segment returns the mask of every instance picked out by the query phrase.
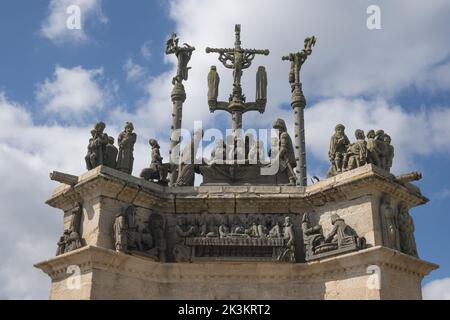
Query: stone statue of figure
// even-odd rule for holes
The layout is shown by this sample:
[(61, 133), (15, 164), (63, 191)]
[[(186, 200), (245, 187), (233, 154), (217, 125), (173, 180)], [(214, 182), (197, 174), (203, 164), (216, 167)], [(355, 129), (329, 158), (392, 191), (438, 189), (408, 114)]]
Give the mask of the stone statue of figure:
[(177, 180), (175, 184), (177, 186), (194, 186), (196, 169), (196, 156), (198, 149), (200, 143), (203, 137), (203, 130), (196, 130), (194, 133), (193, 139), (191, 139), (191, 142), (182, 153), (182, 160), (179, 166), (179, 172)]
[(329, 234), (325, 238), (325, 243), (337, 243), (337, 248), (341, 248), (348, 244), (357, 242), (358, 237), (354, 229), (349, 226), (345, 223), (344, 219), (340, 218), (337, 214), (331, 214), (331, 221), (333, 228)]
[(167, 177), (169, 170), (170, 164), (166, 163), (165, 165), (163, 162), (163, 158), (160, 154), (160, 147), (156, 139), (149, 139), (149, 143), (152, 149), (151, 152), (151, 162), (149, 168), (145, 168), (140, 172), (140, 177), (150, 181), (157, 180), (159, 184), (167, 185), (168, 182)]
[(75, 207), (70, 211), (70, 217), (69, 228), (64, 230), (63, 234), (57, 244), (58, 247), (56, 255), (58, 255), (72, 251), (78, 249), (82, 247), (80, 232), (81, 220), (82, 211), (82, 207), (80, 203), (76, 203)]
[(350, 143), (348, 138), (345, 133), (345, 126), (339, 123), (335, 128), (335, 132), (331, 138), (330, 143), (329, 150), (328, 154), (331, 165), (330, 169), (328, 173), (328, 177), (333, 176), (343, 171), (344, 159), (347, 149)]
[(126, 122), (125, 127), (123, 132), (119, 134), (118, 141), (119, 146), (119, 150), (117, 164), (117, 169), (123, 172), (130, 174), (132, 173), (133, 166), (134, 160), (133, 153), (135, 144), (137, 139), (137, 135), (133, 132), (134, 128), (133, 124), (130, 122)]
[(85, 158), (87, 169), (90, 170), (95, 168), (100, 165), (103, 165), (106, 155), (106, 146), (108, 143), (108, 135), (104, 131), (106, 126), (104, 122), (98, 122), (94, 128), (91, 132), (92, 138), (89, 140), (88, 153)]
[(366, 164), (367, 154), (367, 149), (364, 132), (363, 130), (357, 129), (355, 132), (356, 142), (350, 145), (348, 148), (343, 162), (346, 170), (351, 170), (357, 168)]
[(258, 159), (257, 145), (258, 147), (257, 141), (252, 134), (247, 134), (245, 137), (244, 146), (245, 150), (245, 154), (244, 158), (246, 159), (246, 163), (255, 164), (256, 164)]
[(295, 185), (296, 181), (296, 175), (293, 169), (296, 167), (296, 163), (294, 149), (290, 135), (288, 134), (286, 125), (284, 120), (278, 119), (273, 123), (273, 128), (279, 130), (279, 164), (280, 172), (287, 172), (289, 179), (291, 185)]
[(161, 262), (166, 262), (166, 253), (167, 245), (165, 237), (165, 223), (164, 219), (161, 215), (157, 214), (151, 214), (149, 223), (151, 227), (151, 232), (153, 236), (154, 242), (154, 248), (146, 252), (154, 256)]
[(224, 238), (228, 236), (230, 233), (229, 222), (228, 217), (227, 215), (223, 215), (225, 216), (221, 217), (221, 223), (219, 226), (218, 230), (219, 236), (220, 238)]
[(250, 147), (248, 153), (248, 157), (247, 157), (250, 164), (256, 164), (261, 163), (265, 160), (264, 155), (264, 145), (262, 141), (261, 140), (257, 140), (250, 144)]
[(394, 148), (391, 144), (391, 138), (389, 135), (385, 134), (384, 136), (384, 140), (386, 148), (385, 159), (385, 170), (389, 172), (391, 172), (390, 171), (392, 167), (394, 155)]
[(114, 225), (113, 224), (114, 234), (115, 250), (118, 252), (126, 252), (128, 248), (128, 222), (127, 211), (123, 210), (117, 214), (115, 218)]
[(380, 163), (380, 158), (381, 150), (379, 150), (377, 144), (375, 140), (376, 135), (374, 130), (369, 130), (367, 134), (368, 141), (367, 142), (367, 146), (368, 156), (367, 158), (368, 162), (377, 166), (380, 166), (381, 162)]
[(257, 225), (258, 235), (260, 237), (267, 237), (268, 235), (268, 231), (269, 231), (266, 225), (268, 225), (267, 224), (263, 217), (258, 217), (257, 221)]
[(311, 257), (314, 253), (315, 247), (319, 245), (324, 243), (324, 237), (322, 233), (322, 227), (319, 225), (311, 226), (309, 214), (305, 212), (302, 219), (302, 225), (303, 239), (306, 257)]
[(397, 250), (400, 250), (400, 237), (399, 233), (397, 212), (391, 205), (389, 198), (385, 195), (381, 200), (380, 208), (380, 212), (382, 224), (383, 240), (384, 246)]
[(305, 39), (304, 44), (304, 49), (300, 52), (295, 53), (291, 53), (287, 56), (283, 56), (281, 60), (286, 60), (291, 62), (291, 67), (289, 75), (289, 82), (291, 86), (293, 92), (300, 83), (300, 71), (302, 66), (306, 60), (308, 56), (312, 54), (312, 48), (316, 42), (316, 37), (312, 36)]
[(177, 71), (177, 75), (173, 79), (172, 83), (175, 85), (177, 83), (181, 84), (183, 80), (188, 80), (188, 70), (191, 69), (187, 66), (191, 58), (193, 52), (195, 48), (185, 43), (184, 42), (183, 47), (179, 47), (178, 42), (180, 41), (177, 37), (176, 33), (173, 33), (171, 37), (166, 44), (166, 54), (175, 54), (178, 60)]
[(283, 261), (287, 261), (294, 262), (295, 260), (295, 236), (294, 227), (292, 223), (290, 216), (286, 216), (284, 220), (283, 231), (283, 238), (285, 242), (285, 248), (278, 259), (278, 260)]
[(210, 71), (208, 75), (208, 101), (209, 105), (216, 105), (217, 103), (218, 94), (220, 79), (219, 75), (218, 75), (216, 66), (211, 66)]
[(66, 243), (65, 248), (65, 252), (69, 252), (77, 249), (82, 247), (80, 232), (81, 222), (82, 211), (82, 207), (81, 203), (76, 203), (75, 207), (71, 210), (71, 216), (69, 232), (69, 236)]
[(267, 82), (268, 84), (267, 78), (267, 74), (264, 66), (259, 66), (256, 75), (256, 103), (260, 102), (265, 103), (267, 100)]
[(80, 236), (78, 232), (74, 230), (69, 230), (69, 234), (65, 247), (65, 252), (69, 252), (80, 248), (82, 247), (81, 240)]
[(114, 138), (110, 136), (108, 138), (108, 143), (106, 146), (106, 153), (105, 166), (107, 166), (115, 169), (117, 166), (117, 162), (118, 150), (114, 145)]
[(194, 226), (189, 226), (185, 217), (179, 215), (177, 219), (177, 224), (175, 227), (175, 233), (176, 237), (175, 244), (173, 249), (173, 253), (176, 262), (189, 262), (191, 257), (191, 248), (185, 245), (185, 238), (194, 235)]
[(245, 232), (245, 233), (251, 237), (259, 237), (258, 230), (257, 218), (252, 215), (249, 215), (247, 221), (247, 228)]
[(241, 220), (238, 215), (234, 215), (232, 220), (231, 233), (236, 234), (244, 234), (245, 232), (245, 228), (243, 225)]
[[(92, 130), (91, 131), (91, 138), (89, 139), (89, 143), (87, 149), (87, 153), (85, 157), (86, 166), (87, 170), (92, 170), (93, 168), (92, 164), (92, 160), (94, 156), (95, 149), (94, 142), (96, 134), (96, 130), (94, 129)], [(95, 157), (94, 160), (95, 162)]]
[(57, 244), (57, 247), (56, 256), (58, 256), (65, 253), (66, 251), (66, 245), (68, 241), (70, 233), (70, 231), (71, 230), (68, 229), (64, 230), (63, 234)]
[(280, 227), (279, 219), (277, 215), (274, 215), (272, 218), (272, 227), (269, 232), (268, 236), (271, 238), (281, 238), (282, 234), (281, 225)]
[(149, 139), (149, 143), (152, 148), (151, 157), (151, 163), (150, 167), (158, 171), (159, 173), (160, 181), (163, 182), (167, 182), (167, 170), (166, 168), (163, 164), (163, 158), (160, 153), (160, 147), (158, 141), (154, 139)]
[(402, 202), (399, 206), (399, 212), (398, 219), (400, 238), (400, 247), (402, 252), (411, 256), (418, 257), (417, 249), (414, 235), (415, 229), (413, 220), (409, 213), (406, 203)]
[(216, 222), (213, 216), (209, 215), (207, 211), (203, 211), (201, 215), (201, 220), (200, 225), (201, 223), (200, 230), (200, 236), (203, 237), (217, 237), (218, 228), (216, 224)]
[(217, 139), (215, 145), (215, 146), (211, 153), (211, 158), (214, 159), (214, 162), (222, 165), (227, 158), (227, 156), (226, 151), (227, 153), (226, 147), (226, 143), (222, 140), (224, 139)]
[(380, 164), (379, 162), (379, 167), (385, 170), (386, 170), (386, 164), (388, 148), (384, 138), (385, 134), (383, 130), (377, 130), (375, 134), (376, 138), (375, 139), (375, 146), (376, 144), (378, 151), (379, 149), (379, 158)]

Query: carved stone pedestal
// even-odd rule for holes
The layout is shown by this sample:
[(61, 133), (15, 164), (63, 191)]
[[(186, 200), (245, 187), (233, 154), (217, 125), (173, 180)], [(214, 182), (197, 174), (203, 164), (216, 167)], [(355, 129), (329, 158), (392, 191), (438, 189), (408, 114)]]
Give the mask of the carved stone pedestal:
[[(78, 231), (83, 247), (63, 254), (35, 265), (50, 276), (52, 283), (50, 299), (421, 299), (421, 280), (437, 266), (401, 252), (405, 251), (403, 246), (393, 247), (392, 243), (385, 235), (386, 211), (397, 213), (398, 207), (411, 208), (427, 202), (418, 189), (410, 184), (397, 181), (395, 177), (371, 165), (367, 165), (306, 187), (286, 186), (210, 186), (170, 188), (140, 179), (106, 167), (99, 167), (80, 176), (76, 185), (61, 185), (47, 202), (50, 206), (64, 210), (64, 230), (71, 228), (73, 208), (79, 203), (82, 207), (81, 223)], [(136, 254), (135, 249), (118, 252), (114, 225), (119, 214), (134, 205), (133, 228), (152, 237), (154, 257)], [(305, 212), (311, 226), (321, 226), (320, 232), (336, 251), (323, 256), (315, 256), (315, 246), (308, 247), (309, 242), (305, 236)], [(351, 229), (364, 246), (357, 247), (351, 252), (339, 251), (340, 244), (334, 240), (333, 231), (340, 222)], [(279, 237), (267, 232), (258, 237), (253, 234), (253, 225), (270, 226), (269, 220), (276, 221), (288, 217), (293, 232), (292, 243), (287, 244), (286, 227), (280, 225), (283, 232)], [(239, 233), (225, 233), (219, 227), (226, 224), (233, 225), (234, 218), (249, 228)], [(179, 237), (180, 223), (179, 216), (190, 221), (192, 234)], [(151, 228), (144, 230), (153, 221), (163, 221), (159, 235)], [(275, 252), (290, 250), (292, 259), (281, 259)], [(194, 230), (198, 220), (207, 221), (198, 224), (208, 226), (208, 230)], [(188, 255), (179, 260), (179, 251)], [(386, 210), (386, 197), (392, 210)]]

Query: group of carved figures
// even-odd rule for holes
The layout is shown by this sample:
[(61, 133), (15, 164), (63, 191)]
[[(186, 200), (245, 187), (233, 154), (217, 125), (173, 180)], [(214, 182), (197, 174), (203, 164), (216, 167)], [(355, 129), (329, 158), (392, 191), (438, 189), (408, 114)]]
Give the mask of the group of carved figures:
[[(247, 214), (249, 215), (225, 214), (215, 215), (204, 212), (200, 214), (190, 215), (183, 214), (177, 216), (173, 232), (174, 242), (172, 253), (176, 262), (187, 262), (192, 260), (192, 248), (186, 240), (190, 238), (195, 240), (196, 244), (240, 246), (254, 246), (251, 250), (258, 250), (257, 246), (267, 245), (278, 245), (276, 260), (281, 261), (295, 261), (296, 232), (291, 217), (274, 214), (261, 215)], [(136, 208), (131, 205), (126, 207), (116, 215), (113, 226), (114, 247), (118, 252), (141, 254), (162, 262), (166, 261), (167, 240), (166, 222), (162, 215), (152, 211), (145, 222), (138, 223), (137, 218)], [(306, 261), (365, 248), (365, 239), (358, 236), (354, 229), (348, 225), (336, 213), (331, 215), (332, 230), (325, 236), (321, 225), (311, 223), (311, 214), (305, 213), (302, 219), (301, 228)], [(409, 213), (406, 203), (401, 202), (394, 207), (388, 195), (380, 198), (380, 220), (382, 233), (383, 245), (412, 256), (418, 257), (414, 233), (415, 229), (413, 220)], [(57, 245), (57, 256), (83, 247), (80, 230), (82, 213), (82, 207), (80, 203), (76, 203), (73, 209), (69, 210), (67, 226)], [(224, 240), (218, 243), (210, 241), (215, 239)], [(250, 241), (257, 240), (257, 245)]]
[[(173, 251), (174, 256), (176, 261), (181, 262), (191, 261), (192, 248), (186, 242), (186, 238), (196, 238), (198, 244), (222, 246), (236, 246), (238, 242), (241, 247), (246, 246), (252, 246), (251, 242), (243, 242), (238, 240), (253, 239), (278, 239), (282, 240), (275, 260), (295, 262), (295, 236), (293, 224), (289, 216), (283, 217), (280, 215), (268, 215), (264, 216), (250, 215), (244, 217), (237, 215), (222, 215), (218, 219), (210, 215), (205, 214), (198, 217), (194, 216), (186, 217), (182, 215), (177, 217), (176, 233), (177, 239)], [(226, 241), (213, 242), (209, 240), (214, 238), (227, 239)], [(265, 243), (269, 246), (270, 242)]]
[[(245, 164), (257, 164), (262, 165), (267, 164), (264, 148), (264, 143), (259, 140), (255, 140), (251, 134), (245, 136), (245, 140), (240, 136), (230, 136), (230, 141), (227, 143), (233, 147), (227, 149), (227, 145), (222, 140), (216, 141), (216, 148), (212, 151), (211, 156), (215, 163), (227, 164), (230, 159), (232, 163), (237, 160), (245, 160)], [(288, 132), (286, 124), (283, 119), (278, 118), (273, 124), (273, 129), (278, 130), (278, 135), (276, 138), (276, 149), (270, 149), (268, 155), (272, 160), (278, 158), (279, 167), (277, 173), (280, 174), (286, 174), (291, 185), (295, 185), (297, 178), (295, 172), (296, 163), (294, 147), (291, 137)]]
[(57, 249), (56, 256), (78, 249), (82, 247), (82, 242), (80, 234), (80, 230), (82, 210), (81, 204), (77, 203), (74, 208), (70, 211), (69, 218), (69, 227), (64, 230), (63, 234), (57, 244)]
[[(119, 150), (114, 145), (114, 138), (104, 133), (105, 126), (104, 122), (99, 122), (91, 132), (92, 136), (89, 141), (87, 154), (85, 158), (87, 169), (90, 170), (100, 165), (112, 168), (131, 174), (134, 160), (133, 153), (137, 137), (132, 123), (127, 122), (124, 131), (118, 136)], [(238, 136), (231, 136), (233, 148), (228, 148), (222, 140), (216, 142), (216, 146), (211, 154), (213, 163), (224, 163), (228, 164), (227, 160), (235, 161), (242, 158), (248, 164), (262, 164), (266, 162), (263, 142), (255, 140), (252, 135), (247, 135), (240, 144)], [(181, 160), (177, 169), (178, 173), (175, 186), (194, 186), (195, 173), (200, 173), (197, 163), (203, 164), (207, 163), (202, 159), (198, 161), (194, 159), (203, 135), (203, 131), (196, 131), (191, 142), (181, 154)], [(285, 123), (284, 119), (278, 119), (273, 123), (273, 128), (279, 131), (278, 139), (279, 173), (285, 173), (289, 178), (290, 184), (295, 184), (296, 176), (294, 170), (296, 164), (293, 144)], [(168, 163), (163, 162), (158, 141), (150, 138), (149, 143), (151, 147), (151, 162), (149, 167), (142, 170), (139, 176), (145, 179), (167, 185), (168, 181), (167, 177), (169, 173), (173, 171), (173, 167)], [(271, 155), (272, 150), (269, 150), (269, 154), (272, 158), (277, 155)]]
[[(213, 259), (219, 256), (239, 257), (244, 260), (249, 257), (254, 257), (261, 253), (269, 252), (269, 260), (275, 261), (296, 262), (296, 232), (291, 217), (274, 214), (261, 215), (213, 214), (204, 213), (191, 215), (183, 214), (176, 216), (176, 222), (173, 228), (166, 232), (166, 222), (162, 216), (154, 213), (150, 214), (148, 221), (140, 224), (136, 223), (136, 209), (132, 206), (128, 206), (116, 216), (113, 228), (115, 247), (116, 251), (147, 256), (162, 262), (166, 261), (167, 247), (171, 248), (174, 261), (179, 262), (189, 262), (198, 257), (209, 259)], [(304, 213), (301, 226), (305, 256), (307, 261), (366, 248), (365, 239), (361, 237), (336, 214), (331, 215), (332, 230), (324, 237), (321, 225), (312, 225), (310, 221), (310, 214)], [(173, 238), (172, 245), (168, 246), (166, 237)], [(194, 248), (202, 253), (196, 255)]]
[(370, 129), (367, 134), (367, 141), (363, 130), (359, 129), (355, 130), (355, 135), (356, 141), (351, 144), (345, 132), (345, 126), (339, 123), (335, 128), (335, 133), (331, 138), (328, 155), (331, 165), (328, 173), (328, 177), (336, 175), (345, 171), (351, 170), (369, 163), (379, 167), (389, 172), (392, 166), (394, 155), (394, 148), (391, 144), (391, 137), (382, 130), (375, 131)]
[(413, 220), (409, 213), (407, 205), (403, 202), (399, 203), (397, 207), (393, 206), (388, 196), (381, 197), (380, 209), (380, 213), (383, 238), (383, 242), (384, 246), (400, 251), (411, 256), (418, 257), (417, 249), (414, 234), (415, 229)]
[[(89, 140), (87, 155), (85, 156), (86, 166), (88, 170), (94, 169), (98, 166), (103, 165), (130, 174), (132, 173), (134, 160), (134, 146), (137, 140), (137, 136), (134, 132), (134, 125), (130, 122), (126, 122), (124, 130), (119, 134), (118, 139), (119, 150), (114, 145), (114, 138), (104, 133), (105, 127), (105, 122), (98, 122), (91, 132), (91, 137)], [(140, 176), (148, 180), (156, 180), (163, 184), (167, 184), (167, 176), (170, 169), (169, 165), (162, 162), (163, 159), (160, 154), (160, 147), (156, 139), (150, 139), (149, 143), (151, 147), (151, 162), (150, 166), (142, 171)]]
[(116, 251), (127, 253), (139, 253), (150, 257), (161, 262), (166, 262), (166, 257), (165, 222), (161, 215), (154, 213), (150, 214), (149, 219), (143, 225), (136, 222), (136, 208), (133, 206), (128, 206), (116, 215), (113, 227), (114, 243)]
[(345, 223), (344, 219), (340, 218), (337, 214), (332, 214), (331, 217), (332, 230), (325, 236), (323, 235), (322, 226), (320, 225), (311, 225), (310, 216), (308, 213), (304, 213), (302, 220), (302, 228), (305, 257), (307, 261), (332, 255), (366, 248), (366, 243), (365, 238), (358, 236), (355, 230)]
[(114, 138), (107, 135), (104, 131), (106, 126), (104, 122), (98, 122), (95, 126), (93, 130), (91, 130), (91, 137), (89, 141), (87, 154), (85, 158), (87, 170), (90, 170), (100, 165), (102, 165), (122, 171), (131, 175), (134, 161), (133, 153), (135, 144), (138, 136), (133, 132), (134, 128), (133, 124), (128, 121), (125, 125), (124, 131), (119, 134), (118, 139), (119, 150), (114, 145)]

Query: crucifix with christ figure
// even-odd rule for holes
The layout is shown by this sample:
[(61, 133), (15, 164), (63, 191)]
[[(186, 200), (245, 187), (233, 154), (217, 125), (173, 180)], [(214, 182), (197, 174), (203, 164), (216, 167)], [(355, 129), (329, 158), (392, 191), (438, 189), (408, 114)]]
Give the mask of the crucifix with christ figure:
[(235, 131), (242, 128), (242, 114), (248, 111), (255, 111), (264, 112), (267, 100), (267, 75), (264, 67), (260, 66), (256, 76), (256, 102), (246, 102), (246, 96), (242, 93), (241, 80), (243, 70), (249, 68), (256, 54), (268, 55), (270, 50), (245, 49), (241, 47), (240, 33), (241, 29), (239, 24), (235, 26), (235, 48), (206, 48), (206, 53), (218, 53), (220, 62), (228, 69), (233, 69), (233, 90), (228, 102), (217, 101), (218, 93), (218, 88), (220, 79), (215, 66), (211, 66), (211, 70), (208, 76), (208, 104), (211, 112), (218, 110), (226, 111), (232, 114), (232, 129)]

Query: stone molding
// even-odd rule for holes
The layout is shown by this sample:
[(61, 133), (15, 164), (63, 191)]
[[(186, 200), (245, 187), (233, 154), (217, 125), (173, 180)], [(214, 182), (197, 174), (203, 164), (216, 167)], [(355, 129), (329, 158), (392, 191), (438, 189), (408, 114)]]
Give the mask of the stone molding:
[[(43, 262), (36, 264), (35, 267), (41, 269), (54, 280), (59, 280), (69, 276), (66, 272), (67, 266), (76, 265), (80, 267), (83, 273), (88, 273), (98, 269), (161, 283), (177, 281), (209, 280), (220, 281), (246, 281), (271, 282), (275, 279), (281, 281), (301, 281), (310, 282), (337, 279), (341, 275), (347, 278), (352, 274), (357, 275), (369, 275), (366, 271), (370, 265), (377, 265), (382, 269), (387, 268), (409, 274), (420, 279), (427, 275), (433, 270), (437, 269), (438, 265), (415, 258), (385, 247), (379, 246), (343, 255), (307, 263), (298, 263), (292, 264), (268, 262), (206, 262), (184, 263), (160, 263), (141, 257), (121, 253), (111, 250), (93, 246), (87, 246)], [(217, 271), (217, 265), (222, 267)]]
[[(103, 196), (119, 200), (142, 207), (151, 207), (167, 212), (179, 213), (188, 212), (192, 207), (223, 211), (225, 208), (227, 213), (241, 212), (240, 208), (257, 206), (273, 213), (304, 211), (330, 203), (354, 199), (369, 194), (389, 194), (393, 197), (405, 202), (411, 207), (427, 203), (428, 199), (417, 190), (397, 181), (394, 176), (372, 165), (365, 166), (349, 171), (306, 187), (286, 186), (211, 186), (189, 187), (166, 187), (102, 166), (96, 168), (80, 176), (79, 183), (72, 187), (65, 185), (57, 188), (46, 204), (66, 211), (74, 203), (90, 197)], [(278, 200), (283, 200), (284, 207)]]

